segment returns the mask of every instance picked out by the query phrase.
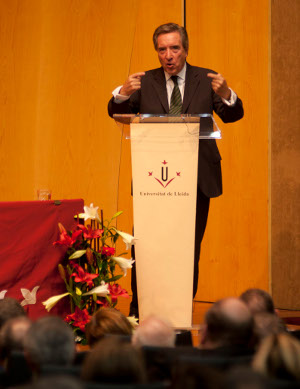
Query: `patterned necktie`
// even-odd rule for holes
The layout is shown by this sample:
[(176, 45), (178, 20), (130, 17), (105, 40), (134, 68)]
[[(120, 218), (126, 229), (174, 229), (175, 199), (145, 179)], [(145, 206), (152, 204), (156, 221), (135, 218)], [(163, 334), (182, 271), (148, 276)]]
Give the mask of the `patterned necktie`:
[(171, 76), (171, 78), (174, 83), (174, 87), (172, 92), (170, 105), (169, 114), (176, 115), (180, 115), (182, 111), (182, 100), (180, 91), (178, 85), (178, 76)]

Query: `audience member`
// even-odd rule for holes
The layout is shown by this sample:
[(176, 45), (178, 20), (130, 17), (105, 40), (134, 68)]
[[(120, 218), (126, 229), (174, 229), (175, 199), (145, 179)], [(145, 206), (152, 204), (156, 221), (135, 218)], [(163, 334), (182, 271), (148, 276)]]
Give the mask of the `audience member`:
[(252, 370), (251, 367), (236, 367), (229, 370), (224, 378), (224, 382), (223, 389), (269, 389), (268, 382), (266, 378), (261, 374), (257, 372)]
[(86, 327), (86, 335), (88, 342), (88, 344), (92, 347), (100, 340), (106, 335), (120, 335), (131, 336), (133, 330), (132, 326), (126, 317), (119, 311), (113, 308), (101, 308), (95, 312), (90, 321)]
[(124, 342), (118, 338), (112, 337), (104, 338), (97, 343), (87, 356), (84, 362), (82, 370), (82, 378), (84, 381), (116, 384), (121, 384), (144, 383), (146, 374), (142, 355), (139, 350), (135, 348), (132, 344)]
[(0, 330), (4, 323), (10, 319), (20, 316), (26, 316), (26, 312), (17, 300), (13, 298), (9, 297), (5, 297), (4, 299), (0, 299)]
[(173, 328), (169, 322), (155, 315), (152, 315), (143, 320), (134, 333), (132, 339), (132, 343), (136, 346), (149, 346), (170, 347), (174, 347), (175, 345), (176, 334)]
[(12, 352), (17, 351), (24, 351), (24, 338), (32, 323), (30, 319), (26, 316), (20, 316), (8, 320), (2, 327), (0, 331), (0, 357), (3, 362), (10, 356)]
[(265, 291), (261, 289), (255, 288), (250, 288), (241, 294), (240, 299), (245, 302), (248, 307), (252, 313), (253, 314), (264, 312), (267, 312), (271, 314), (275, 314), (274, 304), (271, 296)]
[(278, 333), (280, 334), (271, 335), (265, 338), (262, 342), (257, 352), (254, 356), (253, 365), (254, 370), (257, 371), (270, 378), (274, 378), (284, 380), (300, 380), (300, 342), (292, 336), (286, 333)]
[(278, 334), (282, 332), (287, 332), (287, 329), (283, 320), (277, 315), (266, 312), (261, 312), (254, 315), (254, 336), (255, 340), (254, 341), (257, 347), (263, 339), (267, 336), (274, 334)]
[(63, 320), (58, 317), (52, 316), (46, 316), (35, 321), (27, 332), (24, 343), (25, 354), (32, 368), (35, 372), (39, 373), (44, 366), (49, 365), (69, 366), (72, 363), (75, 355), (75, 345), (73, 331)]
[[(84, 383), (74, 377), (68, 376), (58, 375), (60, 376), (51, 376), (43, 377), (39, 378), (35, 383), (29, 385), (28, 388), (33, 389), (85, 389)], [(23, 388), (26, 389), (27, 387)]]
[(253, 318), (248, 308), (244, 302), (237, 298), (230, 297), (217, 301), (207, 312), (205, 316), (204, 330), (202, 335), (201, 344), (202, 348), (207, 349), (213, 349), (228, 348), (232, 349), (236, 347), (246, 349), (248, 348), (253, 337)]
[(223, 388), (223, 374), (222, 374), (214, 369), (207, 367), (203, 367), (199, 368), (199, 365), (191, 363), (187, 364), (181, 363), (175, 364), (174, 372), (172, 378), (172, 389), (199, 389), (197, 388), (206, 389), (216, 389)]

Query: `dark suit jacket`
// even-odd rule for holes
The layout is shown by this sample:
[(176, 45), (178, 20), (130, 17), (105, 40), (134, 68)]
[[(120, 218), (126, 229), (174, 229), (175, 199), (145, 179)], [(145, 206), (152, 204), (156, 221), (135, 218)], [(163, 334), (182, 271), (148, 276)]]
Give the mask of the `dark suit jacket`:
[[(234, 106), (229, 106), (223, 103), (221, 98), (214, 92), (211, 86), (211, 79), (207, 77), (207, 73), (211, 72), (216, 73), (211, 70), (197, 67), (187, 64), (184, 96), (182, 113), (186, 114), (217, 113), (224, 123), (237, 121), (243, 117), (243, 105), (239, 98)], [(114, 103), (113, 98), (109, 101), (108, 108), (109, 115), (130, 113), (151, 114), (167, 114), (169, 111), (165, 77), (163, 68), (158, 68), (153, 70), (147, 71), (145, 75), (141, 80), (141, 89), (132, 94), (130, 99), (120, 104)], [(199, 145), (198, 170), (198, 188), (208, 197), (216, 197), (222, 194), (221, 157), (218, 149), (215, 140), (200, 140)]]

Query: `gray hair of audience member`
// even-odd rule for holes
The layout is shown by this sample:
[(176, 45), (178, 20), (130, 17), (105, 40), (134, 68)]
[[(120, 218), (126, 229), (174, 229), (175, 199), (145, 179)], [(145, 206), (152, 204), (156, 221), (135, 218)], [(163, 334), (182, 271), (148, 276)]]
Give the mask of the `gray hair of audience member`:
[(138, 326), (132, 337), (132, 343), (136, 346), (151, 346), (170, 347), (174, 347), (175, 345), (176, 334), (171, 324), (167, 320), (154, 315), (150, 315)]
[(24, 309), (21, 305), (16, 299), (9, 297), (5, 297), (4, 299), (0, 299), (0, 328), (10, 319), (21, 316), (26, 316), (26, 313)]
[(123, 384), (144, 383), (146, 380), (146, 371), (143, 356), (140, 350), (134, 347), (131, 343), (124, 342), (119, 338), (110, 337), (101, 339), (88, 354), (83, 363), (81, 378), (85, 381), (102, 383)]
[(156, 50), (158, 49), (158, 45), (157, 42), (158, 36), (162, 34), (166, 34), (170, 33), (177, 32), (180, 34), (182, 45), (187, 54), (188, 53), (189, 47), (189, 41), (187, 32), (185, 28), (175, 23), (169, 23), (161, 25), (155, 29), (153, 36), (153, 41), (155, 49)]
[(205, 319), (205, 328), (202, 340), (202, 345), (206, 347), (209, 343), (211, 348), (227, 346), (244, 346), (248, 347), (252, 340), (254, 323), (253, 317), (246, 304), (237, 298), (230, 297), (218, 301), (206, 312)]
[(71, 364), (75, 356), (75, 344), (73, 331), (61, 318), (54, 316), (46, 316), (35, 321), (27, 332), (24, 343), (24, 350), (29, 362), (38, 370), (43, 366), (48, 364), (65, 366)]
[(33, 322), (26, 316), (20, 316), (9, 320), (4, 324), (0, 331), (0, 355), (1, 359), (5, 359), (14, 351), (24, 351), (24, 340), (27, 333), (29, 329)]
[(255, 288), (250, 288), (241, 294), (240, 299), (246, 303), (252, 313), (254, 314), (262, 312), (267, 312), (272, 314), (276, 313), (275, 312), (274, 304), (272, 298), (269, 294), (269, 293), (261, 289)]
[(271, 335), (265, 338), (261, 343), (254, 357), (252, 365), (253, 369), (270, 378), (273, 378), (285, 380), (300, 380), (300, 342), (293, 336), (287, 333), (281, 333), (279, 334)]
[(258, 344), (266, 337), (273, 334), (277, 334), (288, 331), (284, 322), (280, 317), (275, 314), (270, 313), (266, 312), (261, 312), (254, 315), (254, 335), (256, 344)]

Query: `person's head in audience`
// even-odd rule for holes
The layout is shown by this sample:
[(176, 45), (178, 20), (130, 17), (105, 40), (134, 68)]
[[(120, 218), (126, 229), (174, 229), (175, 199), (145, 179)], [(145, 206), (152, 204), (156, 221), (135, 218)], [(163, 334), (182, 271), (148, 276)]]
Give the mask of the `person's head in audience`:
[(253, 337), (253, 316), (244, 302), (237, 298), (230, 297), (217, 301), (207, 312), (205, 316), (204, 327), (201, 342), (202, 347), (208, 349), (213, 349), (221, 347), (235, 346), (244, 347), (248, 347)]
[(172, 376), (172, 389), (199, 389), (197, 388), (206, 389), (223, 389), (222, 380), (223, 382), (223, 375), (218, 370), (202, 365), (200, 369), (198, 364), (188, 363), (184, 363), (181, 362), (175, 363)]
[(254, 340), (256, 345), (260, 344), (261, 341), (267, 336), (274, 334), (278, 334), (282, 332), (287, 332), (287, 329), (283, 320), (279, 316), (266, 312), (262, 312), (254, 315)]
[(32, 324), (25, 337), (24, 344), (24, 350), (27, 358), (34, 371), (39, 372), (44, 365), (55, 365), (66, 366), (71, 364), (75, 356), (75, 346), (74, 335), (71, 327), (60, 318), (55, 316), (46, 316), (39, 319)]
[(253, 314), (264, 312), (267, 312), (271, 314), (275, 314), (275, 310), (273, 301), (271, 296), (265, 291), (261, 289), (255, 288), (250, 288), (241, 294), (240, 299), (246, 303), (250, 310)]
[(281, 333), (279, 334), (271, 335), (265, 338), (261, 343), (254, 357), (252, 365), (254, 370), (257, 371), (270, 378), (274, 378), (284, 380), (300, 380), (300, 342), (294, 337), (286, 333)]
[(26, 313), (24, 309), (21, 305), (16, 299), (9, 297), (5, 297), (4, 299), (0, 299), (0, 330), (4, 323), (10, 319), (21, 316), (26, 316)]
[(144, 383), (146, 375), (144, 361), (141, 352), (130, 343), (122, 341), (120, 338), (110, 337), (101, 339), (88, 354), (83, 363), (81, 378), (85, 381), (102, 383), (123, 384)]
[(174, 347), (175, 345), (176, 334), (170, 323), (166, 320), (157, 316), (151, 315), (144, 320), (138, 327), (133, 335), (132, 339), (132, 343), (136, 346), (151, 346), (170, 347)]
[(12, 352), (17, 351), (24, 351), (24, 340), (27, 333), (32, 323), (30, 319), (26, 316), (20, 316), (9, 320), (4, 324), (0, 331), (0, 357), (2, 361), (9, 357)]
[(96, 343), (107, 335), (120, 335), (131, 336), (133, 329), (131, 324), (126, 317), (119, 311), (113, 308), (101, 308), (94, 313), (90, 321), (86, 327), (86, 335), (88, 343), (92, 348)]
[(223, 389), (264, 389), (268, 388), (267, 383), (268, 385), (267, 379), (261, 374), (255, 371), (249, 366), (248, 367), (244, 366), (240, 366), (238, 367), (234, 367), (229, 370), (224, 377), (224, 382)]

